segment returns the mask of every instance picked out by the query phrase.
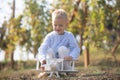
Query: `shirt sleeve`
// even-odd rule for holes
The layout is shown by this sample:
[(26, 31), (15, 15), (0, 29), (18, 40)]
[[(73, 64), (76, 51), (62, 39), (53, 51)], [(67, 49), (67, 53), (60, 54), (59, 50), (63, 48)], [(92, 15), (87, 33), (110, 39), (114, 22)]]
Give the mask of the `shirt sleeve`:
[(38, 49), (38, 52), (40, 61), (45, 60), (46, 56), (46, 53), (49, 47), (50, 37), (48, 34), (43, 41), (41, 45)]
[(73, 59), (77, 59), (79, 57), (80, 53), (80, 49), (76, 40), (73, 34), (71, 33), (69, 42), (70, 50), (70, 51), (69, 55), (73, 57)]

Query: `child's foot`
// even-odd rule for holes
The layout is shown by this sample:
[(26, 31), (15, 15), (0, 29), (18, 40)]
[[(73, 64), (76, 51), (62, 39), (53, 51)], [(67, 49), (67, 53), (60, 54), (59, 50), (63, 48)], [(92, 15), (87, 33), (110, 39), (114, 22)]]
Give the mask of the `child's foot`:
[(46, 77), (47, 75), (47, 73), (45, 72), (41, 72), (43, 73), (39, 73), (38, 78)]

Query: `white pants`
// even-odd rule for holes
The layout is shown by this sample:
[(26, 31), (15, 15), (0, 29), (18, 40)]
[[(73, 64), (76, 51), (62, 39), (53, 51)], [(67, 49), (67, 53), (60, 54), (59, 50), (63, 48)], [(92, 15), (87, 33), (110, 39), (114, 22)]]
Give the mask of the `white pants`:
[[(58, 48), (58, 55), (60, 59), (61, 57), (63, 60), (66, 55), (67, 57), (69, 52), (70, 52), (68, 48), (64, 46), (62, 46)], [(50, 60), (51, 60), (57, 57), (56, 56), (56, 55), (52, 49), (50, 48), (47, 52), (46, 58)], [(66, 70), (71, 70), (72, 69), (71, 65), (71, 61), (64, 61), (63, 64), (63, 69)], [(60, 71), (61, 64), (62, 63), (57, 63), (55, 64), (58, 71), (59, 69)]]

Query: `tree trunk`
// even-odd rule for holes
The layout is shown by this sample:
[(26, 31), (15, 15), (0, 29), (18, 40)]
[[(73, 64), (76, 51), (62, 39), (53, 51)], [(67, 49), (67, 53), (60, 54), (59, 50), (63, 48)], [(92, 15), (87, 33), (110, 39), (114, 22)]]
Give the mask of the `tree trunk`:
[(11, 68), (14, 69), (15, 62), (14, 61), (14, 52), (12, 50), (11, 57)]
[(87, 47), (85, 47), (84, 52), (84, 67), (87, 68), (90, 63), (89, 54), (89, 42)]
[[(14, 44), (12, 50), (10, 50), (11, 54), (11, 68), (14, 69), (14, 62), (15, 64), (14, 59), (14, 46), (15, 46)], [(13, 0), (12, 13), (11, 19), (14, 18), (15, 18), (15, 0)]]
[(8, 50), (4, 50), (5, 52), (5, 61), (8, 61), (9, 56), (7, 55), (9, 54)]
[(83, 49), (82, 51), (83, 41), (83, 32), (79, 35), (80, 37), (80, 50), (81, 48), (80, 52), (82, 55)]
[(12, 12), (12, 14), (11, 18), (15, 18), (15, 0), (13, 0)]
[[(87, 68), (90, 62), (89, 57), (89, 42), (85, 43), (88, 45), (85, 46), (84, 55), (84, 67)], [(83, 3), (82, 1), (82, 8), (84, 15), (83, 13), (83, 17), (82, 26), (85, 27), (86, 27), (87, 19), (86, 21), (87, 15), (87, 5), (85, 0)], [(84, 33), (84, 27), (82, 31), (83, 31), (83, 35)], [(87, 39), (86, 37), (85, 41)]]
[(115, 53), (120, 43), (120, 29), (118, 29), (116, 30), (117, 36), (117, 38), (112, 49), (111, 50), (111, 55), (112, 55), (114, 60), (115, 60), (116, 63), (117, 61), (117, 59)]

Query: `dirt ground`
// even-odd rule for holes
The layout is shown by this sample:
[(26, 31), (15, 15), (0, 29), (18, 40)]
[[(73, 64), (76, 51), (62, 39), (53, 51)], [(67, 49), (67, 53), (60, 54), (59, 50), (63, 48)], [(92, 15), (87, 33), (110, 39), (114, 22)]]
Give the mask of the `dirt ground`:
[(120, 80), (120, 74), (106, 72), (101, 74), (83, 74), (80, 72), (74, 74), (70, 74), (66, 76), (61, 76), (61, 78), (56, 78), (55, 74), (54, 76), (50, 78), (47, 76), (45, 76), (42, 78), (41, 79), (37, 78), (37, 74), (38, 76), (39, 72), (34, 70), (29, 70), (27, 71), (19, 72), (15, 72), (12, 74), (8, 76), (6, 75), (7, 76), (3, 75), (5, 76), (0, 76), (0, 80)]

